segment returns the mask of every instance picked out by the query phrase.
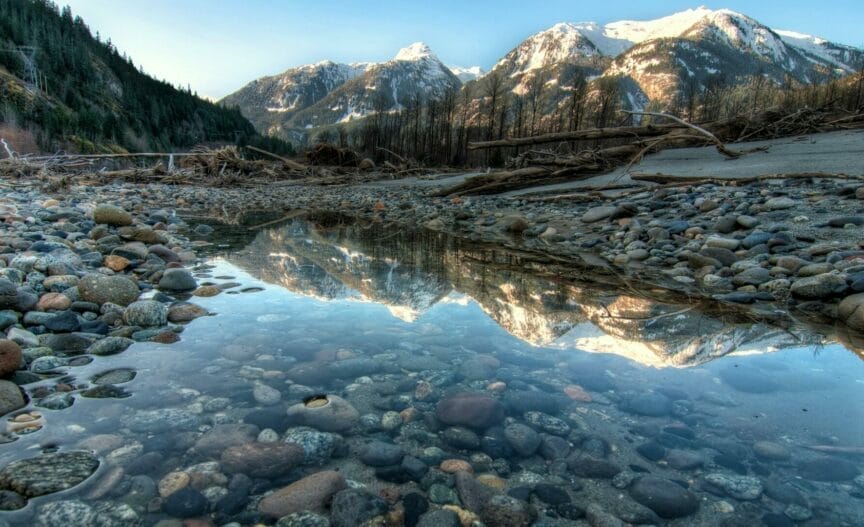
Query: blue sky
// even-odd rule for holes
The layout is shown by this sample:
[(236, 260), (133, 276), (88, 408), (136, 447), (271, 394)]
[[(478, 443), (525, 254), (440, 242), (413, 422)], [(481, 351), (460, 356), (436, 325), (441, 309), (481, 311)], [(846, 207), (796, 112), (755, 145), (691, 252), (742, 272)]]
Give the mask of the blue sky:
[[(523, 39), (558, 22), (596, 21), (602, 24), (615, 20), (656, 18), (700, 5), (699, 1), (539, 0), (500, 0), (496, 1), (444, 0), (413, 2), (390, 0), (369, 1), (185, 0), (146, 0), (138, 2), (111, 0), (59, 0), (60, 5), (67, 5), (104, 39), (108, 38), (151, 75), (182, 86), (189, 85), (201, 95), (218, 98), (232, 92), (254, 78), (283, 71), (292, 66), (328, 59), (340, 62), (379, 61), (392, 57), (400, 48), (416, 41), (425, 41), (445, 64), (488, 68)], [(860, 0), (729, 0), (722, 3), (703, 2), (712, 9), (729, 8), (748, 15), (773, 28), (788, 29), (818, 35), (837, 42), (864, 47), (864, 1)]]

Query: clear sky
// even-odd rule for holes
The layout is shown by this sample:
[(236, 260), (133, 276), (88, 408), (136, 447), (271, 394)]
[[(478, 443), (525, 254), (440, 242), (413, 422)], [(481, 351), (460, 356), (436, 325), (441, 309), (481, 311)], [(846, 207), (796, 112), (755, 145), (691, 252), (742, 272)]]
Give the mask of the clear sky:
[[(329, 59), (339, 62), (382, 61), (392, 57), (402, 47), (422, 40), (448, 65), (489, 67), (525, 38), (558, 22), (594, 21), (602, 24), (616, 20), (656, 18), (701, 5), (699, 1), (656, 0), (493, 0), (359, 1), (341, 0), (309, 1), (279, 0), (58, 0), (59, 5), (70, 5), (74, 14), (81, 16), (95, 34), (96, 30), (152, 75), (181, 86), (189, 85), (201, 95), (219, 98), (264, 75), (272, 75), (298, 65)], [(729, 8), (752, 17), (775, 29), (788, 29), (821, 36), (832, 41), (864, 47), (864, 0), (727, 0), (721, 3), (703, 2), (712, 9)]]

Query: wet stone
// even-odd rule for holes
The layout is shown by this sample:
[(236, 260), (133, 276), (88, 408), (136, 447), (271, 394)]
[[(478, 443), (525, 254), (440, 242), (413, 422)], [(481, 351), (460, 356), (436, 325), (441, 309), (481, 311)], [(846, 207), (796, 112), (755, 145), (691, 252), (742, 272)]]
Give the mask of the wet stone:
[(858, 468), (854, 463), (838, 458), (828, 457), (824, 457), (803, 462), (798, 465), (798, 469), (801, 476), (807, 479), (817, 481), (846, 481), (854, 479), (860, 472)]
[(333, 455), (341, 441), (340, 437), (334, 434), (326, 432), (322, 432), (308, 427), (295, 427), (287, 430), (283, 437), (283, 442), (288, 443), (294, 443), (300, 446), (304, 451), (304, 463), (308, 464), (317, 465), (323, 464)]
[(442, 436), (443, 441), (448, 445), (454, 448), (460, 449), (475, 450), (480, 447), (480, 437), (472, 431), (463, 427), (449, 427), (443, 431)]
[(389, 506), (382, 498), (358, 489), (347, 489), (334, 494), (330, 507), (330, 519), (332, 527), (352, 527), (363, 523), (387, 512)]
[(503, 420), (504, 416), (503, 405), (496, 399), (490, 396), (480, 394), (466, 393), (452, 396), (439, 402), (436, 408), (436, 416), (438, 420), (446, 424), (467, 426), (467, 427), (484, 429)]
[(622, 410), (639, 415), (653, 417), (659, 417), (669, 415), (672, 411), (672, 401), (664, 395), (658, 393), (650, 392), (632, 397), (623, 403)]
[(508, 442), (515, 452), (524, 457), (532, 456), (540, 445), (541, 439), (538, 433), (531, 428), (521, 423), (515, 423), (505, 427), (504, 434)]
[(164, 501), (162, 507), (163, 511), (172, 516), (179, 518), (191, 518), (200, 516), (204, 514), (209, 510), (210, 504), (206, 497), (196, 490), (190, 487), (185, 487), (169, 495)]
[(47, 454), (10, 463), (0, 471), (0, 488), (7, 490), (12, 490), (28, 498), (54, 493), (76, 486), (91, 476), (99, 466), (99, 461), (88, 452), (61, 452)]
[(568, 459), (568, 466), (574, 474), (580, 477), (589, 478), (610, 479), (623, 470), (614, 463), (604, 459), (599, 459), (594, 457), (576, 454)]
[(756, 500), (761, 496), (763, 489), (761, 481), (755, 477), (724, 474), (722, 473), (707, 474), (704, 478), (707, 483), (722, 490), (726, 495), (739, 500)]
[(378, 441), (374, 441), (364, 446), (360, 451), (359, 458), (363, 463), (369, 466), (380, 467), (399, 464), (404, 456), (404, 452), (400, 446), (394, 444)]
[(630, 487), (629, 492), (635, 501), (649, 508), (662, 518), (671, 519), (688, 516), (696, 512), (699, 507), (699, 501), (695, 494), (671, 481), (653, 476), (642, 476)]

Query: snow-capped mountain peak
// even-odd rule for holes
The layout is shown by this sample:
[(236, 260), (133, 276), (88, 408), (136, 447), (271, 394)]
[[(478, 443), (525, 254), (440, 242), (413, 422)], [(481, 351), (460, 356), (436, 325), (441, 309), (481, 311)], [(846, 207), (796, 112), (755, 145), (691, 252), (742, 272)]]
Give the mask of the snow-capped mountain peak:
[(485, 71), (479, 66), (468, 67), (452, 66), (448, 66), (448, 69), (463, 83), (480, 78), (485, 74)]
[(577, 26), (571, 23), (558, 23), (548, 29), (533, 35), (521, 43), (496, 64), (495, 69), (503, 68), (509, 76), (516, 76), (534, 70), (569, 61), (576, 57), (589, 57), (599, 53), (597, 47), (585, 37)]
[(706, 17), (718, 12), (701, 5), (700, 7), (679, 12), (668, 16), (646, 21), (624, 20), (611, 23), (604, 26), (603, 34), (607, 37), (637, 43), (658, 38), (666, 38), (680, 35), (686, 31), (695, 24)]
[(422, 42), (416, 42), (408, 46), (399, 50), (393, 60), (396, 61), (417, 61), (429, 58), (435, 58), (435, 57), (428, 45)]

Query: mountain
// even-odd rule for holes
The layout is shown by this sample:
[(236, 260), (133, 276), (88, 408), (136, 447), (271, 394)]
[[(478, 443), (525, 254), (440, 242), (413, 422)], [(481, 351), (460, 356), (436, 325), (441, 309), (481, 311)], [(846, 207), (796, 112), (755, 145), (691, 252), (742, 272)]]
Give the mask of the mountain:
[[(793, 81), (803, 84), (818, 83), (860, 70), (864, 65), (864, 50), (787, 30), (775, 30), (748, 16), (729, 10), (697, 7), (652, 20), (622, 20), (603, 25), (593, 22), (562, 22), (528, 37), (508, 52), (485, 74), (478, 68), (445, 67), (422, 42), (403, 49), (392, 60), (379, 64), (341, 65), (326, 63), (296, 68), (277, 76), (257, 80), (226, 98), (224, 102), (238, 105), (260, 130), (281, 134), (355, 120), (376, 112), (387, 112), (402, 109), (411, 94), (431, 97), (470, 83), (474, 123), (483, 119), (481, 108), (489, 95), (490, 79), (494, 79), (504, 96), (503, 102), (510, 107), (510, 117), (515, 133), (531, 133), (543, 129), (555, 129), (583, 112), (589, 113), (602, 105), (603, 93), (611, 93), (631, 109), (640, 109), (650, 104), (667, 110), (711, 86), (732, 86), (760, 77), (780, 85)], [(588, 125), (600, 125), (597, 115)]]
[(411, 104), (414, 97), (440, 96), (459, 89), (461, 82), (457, 76), (435, 56), (426, 44), (418, 42), (400, 50), (391, 60), (380, 63), (347, 65), (328, 62), (296, 68), (274, 77), (266, 77), (253, 82), (223, 99), (222, 104), (237, 105), (259, 130), (290, 135), (290, 130), (302, 130), (351, 121), (373, 113), (399, 110)]
[(448, 66), (452, 73), (463, 83), (474, 80), (477, 80), (485, 74), (484, 70), (478, 66), (468, 67)]
[(54, 150), (61, 149), (81, 152), (146, 151), (163, 151), (210, 141), (234, 141), (255, 136), (254, 127), (238, 112), (201, 99), (188, 90), (180, 90), (165, 82), (155, 80), (140, 71), (109, 42), (102, 42), (93, 36), (82, 19), (73, 16), (68, 6), (60, 11), (50, 2), (35, 0), (4, 1), (0, 3), (0, 102), (3, 108), (2, 124), (6, 137), (14, 136), (13, 149), (24, 143), (31, 143), (30, 149)]

